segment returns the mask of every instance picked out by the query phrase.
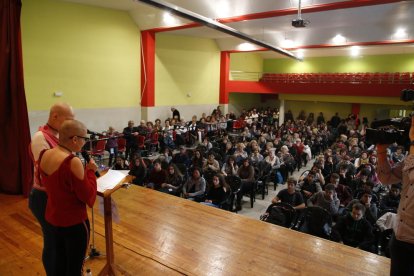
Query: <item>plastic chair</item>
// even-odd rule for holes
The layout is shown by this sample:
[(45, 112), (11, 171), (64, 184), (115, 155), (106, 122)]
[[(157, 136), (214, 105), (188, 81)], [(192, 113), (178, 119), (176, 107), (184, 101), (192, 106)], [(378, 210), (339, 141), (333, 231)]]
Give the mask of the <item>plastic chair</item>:
[(232, 192), (230, 206), (231, 210), (232, 209), (234, 204), (234, 200), (236, 197), (241, 191), (241, 179), (237, 176), (226, 176), (225, 178), (226, 182), (230, 187)]

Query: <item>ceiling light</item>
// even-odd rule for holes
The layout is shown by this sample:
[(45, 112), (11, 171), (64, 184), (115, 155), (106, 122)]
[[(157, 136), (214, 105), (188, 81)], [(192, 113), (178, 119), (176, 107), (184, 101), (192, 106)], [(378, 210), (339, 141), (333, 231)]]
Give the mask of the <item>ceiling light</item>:
[(171, 13), (167, 12), (166, 11), (163, 15), (163, 22), (167, 25), (173, 25), (177, 23), (177, 21)]
[(295, 42), (289, 39), (285, 39), (282, 43), (282, 47), (286, 49), (294, 48), (296, 44), (295, 43)]
[(350, 49), (350, 53), (352, 57), (358, 57), (360, 54), (360, 47), (358, 46), (352, 46)]
[[(304, 6), (308, 6), (312, 5), (313, 1), (314, 0), (301, 0), (301, 5)], [(294, 8), (298, 7), (299, 3), (299, 0), (290, 0), (290, 3), (293, 8)]]
[(256, 45), (253, 45), (253, 44), (246, 42), (239, 44), (237, 48), (238, 50), (243, 51), (252, 51), (258, 48), (254, 46)]
[(303, 59), (304, 55), (304, 50), (303, 49), (299, 49), (296, 51), (296, 55), (299, 59)]
[(294, 59), (298, 59), (294, 54), (279, 47), (272, 45), (248, 35), (226, 25), (220, 23), (216, 21), (201, 15), (169, 3), (161, 1), (155, 0), (133, 0), (136, 2), (141, 2), (163, 10), (171, 12), (173, 14), (192, 21), (198, 23), (202, 25), (230, 35), (241, 39), (264, 48), (268, 49), (286, 56)]
[(405, 29), (401, 28), (399, 28), (394, 34), (394, 38), (398, 39), (402, 39), (407, 37), (407, 34)]
[(332, 39), (335, 44), (344, 44), (346, 42), (346, 38), (340, 34), (338, 34)]

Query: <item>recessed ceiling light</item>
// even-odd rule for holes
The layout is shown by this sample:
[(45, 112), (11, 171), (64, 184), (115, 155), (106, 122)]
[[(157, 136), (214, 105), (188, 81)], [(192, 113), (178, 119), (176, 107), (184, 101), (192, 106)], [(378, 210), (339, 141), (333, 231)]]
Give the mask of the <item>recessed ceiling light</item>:
[(352, 46), (350, 49), (350, 53), (352, 57), (358, 57), (360, 54), (360, 47), (358, 46)]
[(346, 38), (340, 34), (338, 34), (332, 39), (335, 44), (344, 44), (346, 42)]

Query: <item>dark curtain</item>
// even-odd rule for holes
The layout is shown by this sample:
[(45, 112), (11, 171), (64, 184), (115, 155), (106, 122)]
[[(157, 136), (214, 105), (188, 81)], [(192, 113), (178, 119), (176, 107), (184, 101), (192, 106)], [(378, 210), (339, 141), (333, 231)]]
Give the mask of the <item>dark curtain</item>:
[(21, 39), (20, 20), (21, 8), (22, 4), (20, 0), (0, 0), (0, 126), (1, 130), (0, 139), (0, 192), (12, 194), (23, 194), (27, 196), (31, 185), (31, 181), (33, 173), (31, 161), (28, 151), (30, 140), (30, 133), (27, 108), (24, 88)]

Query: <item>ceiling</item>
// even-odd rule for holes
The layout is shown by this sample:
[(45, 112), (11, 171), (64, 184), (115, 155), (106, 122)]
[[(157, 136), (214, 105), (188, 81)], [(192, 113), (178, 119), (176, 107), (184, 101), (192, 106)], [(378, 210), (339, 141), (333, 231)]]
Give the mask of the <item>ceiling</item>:
[[(377, 0), (302, 0), (302, 18), (311, 22), (306, 28), (295, 28), (291, 26), (291, 21), (297, 17), (298, 0), (167, 0), (166, 2), (213, 19), (224, 19), (226, 25), (257, 39), (278, 47), (286, 48), (295, 52), (299, 48), (303, 48), (303, 57), (318, 56), (334, 56), (349, 55), (351, 45), (360, 45), (359, 52), (360, 56), (377, 54), (414, 53), (414, 0), (407, 1)], [(152, 7), (137, 0), (63, 0), (83, 4), (127, 11), (141, 30), (147, 30), (157, 28), (166, 28), (188, 24), (192, 22), (164, 12), (160, 9)], [(194, 27), (192, 28), (180, 28), (167, 32), (171, 34), (200, 37), (215, 39), (221, 50), (241, 50), (243, 46), (251, 50), (259, 47), (243, 44), (242, 40), (206, 27)], [(264, 51), (260, 53), (266, 58), (283, 57), (278, 53)], [(342, 41), (336, 42), (332, 39), (340, 33)], [(265, 16), (271, 13), (271, 17)], [(258, 19), (249, 19), (253, 17)]]

